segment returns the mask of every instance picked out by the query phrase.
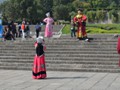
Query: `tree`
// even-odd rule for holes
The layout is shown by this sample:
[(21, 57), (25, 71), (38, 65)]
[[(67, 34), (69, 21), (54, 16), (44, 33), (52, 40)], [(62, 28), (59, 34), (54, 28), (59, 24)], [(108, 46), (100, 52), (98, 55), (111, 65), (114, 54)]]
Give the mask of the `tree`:
[(113, 8), (117, 7), (117, 5), (114, 0), (110, 5), (109, 8), (113, 9)]
[(83, 7), (83, 2), (79, 1), (81, 0), (76, 0), (72, 3), (74, 7), (75, 9), (76, 7), (76, 9), (81, 7), (82, 9)]
[(76, 14), (77, 13), (73, 11), (69, 13), (69, 15), (71, 18), (72, 20)]
[(118, 23), (119, 21), (119, 15), (117, 11), (113, 9), (112, 11), (111, 9), (112, 18), (111, 16), (112, 19), (113, 24), (114, 23)]
[(69, 3), (73, 2), (73, 0), (53, 0), (53, 5), (56, 6), (61, 5), (59, 4), (67, 5)]
[(53, 13), (53, 15), (55, 19), (64, 20), (68, 20), (70, 18), (69, 14), (69, 10), (67, 6), (61, 4), (61, 5), (55, 7)]
[[(57, 19), (61, 19), (70, 20), (70, 18), (74, 15), (72, 15), (74, 11), (75, 13), (77, 9), (81, 7), (82, 8), (84, 8), (84, 12), (85, 14), (89, 14), (91, 16), (88, 16), (89, 21), (91, 21), (93, 17), (93, 21), (94, 19), (94, 17), (92, 16), (96, 15), (92, 12), (89, 12), (89, 10), (91, 10), (97, 12), (96, 16), (96, 20), (101, 20), (105, 19), (103, 18), (105, 14), (104, 11), (105, 8), (109, 9), (109, 10), (114, 8), (115, 9), (119, 9), (120, 5), (120, 0), (7, 0), (1, 4), (0, 7), (1, 12), (2, 10), (3, 20), (6, 21), (13, 20), (17, 21), (21, 21), (24, 17), (25, 18), (29, 21), (34, 21), (34, 22), (42, 20), (47, 16), (44, 15), (48, 12), (51, 12), (55, 18), (57, 21)], [(98, 10), (103, 10), (103, 12), (99, 13), (101, 12)], [(114, 16), (119, 17), (119, 16), (111, 14)], [(100, 15), (104, 15), (102, 16), (100, 18)], [(117, 19), (115, 20), (114, 18), (114, 21), (117, 21)]]
[(96, 16), (96, 12), (94, 11), (88, 11), (86, 15), (87, 15), (88, 19), (88, 22), (93, 23), (95, 22)]

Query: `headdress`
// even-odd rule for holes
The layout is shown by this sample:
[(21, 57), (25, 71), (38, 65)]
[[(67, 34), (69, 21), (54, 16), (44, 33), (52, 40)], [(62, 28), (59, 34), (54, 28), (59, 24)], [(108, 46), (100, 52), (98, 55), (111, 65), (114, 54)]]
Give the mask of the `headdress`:
[(50, 17), (50, 12), (46, 13), (47, 18), (49, 15)]
[(83, 8), (78, 8), (77, 11), (79, 11), (83, 12)]
[(41, 36), (40, 35), (37, 39), (38, 44), (39, 43), (43, 43), (43, 37)]
[(25, 21), (22, 21), (22, 24), (25, 24)]

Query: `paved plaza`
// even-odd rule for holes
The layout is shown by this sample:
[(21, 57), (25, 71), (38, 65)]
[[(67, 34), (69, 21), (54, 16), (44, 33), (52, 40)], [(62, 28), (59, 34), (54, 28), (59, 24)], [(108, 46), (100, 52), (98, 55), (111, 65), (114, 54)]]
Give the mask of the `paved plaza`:
[(32, 76), (31, 71), (27, 71), (13, 70), (0, 70), (0, 90), (120, 90), (120, 74), (118, 73), (106, 73), (82, 72), (62, 72), (48, 71), (47, 74), (47, 79), (35, 80), (30, 77)]

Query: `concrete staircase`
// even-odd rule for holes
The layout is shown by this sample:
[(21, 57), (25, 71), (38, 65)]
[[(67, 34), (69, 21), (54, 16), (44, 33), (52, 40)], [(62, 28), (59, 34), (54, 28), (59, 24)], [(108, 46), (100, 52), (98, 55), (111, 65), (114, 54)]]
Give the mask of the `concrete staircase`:
[[(70, 35), (63, 35), (59, 38), (55, 38), (47, 39), (45, 38), (47, 49), (45, 53), (46, 59), (46, 64), (47, 70), (56, 71), (73, 71), (96, 72), (108, 72), (119, 73), (120, 71), (120, 67), (118, 66), (119, 56), (117, 53), (116, 48), (117, 42), (117, 38), (114, 38), (112, 34), (103, 34), (93, 35), (91, 34), (87, 36), (91, 39), (91, 42), (79, 41), (75, 38), (71, 38)], [(35, 41), (36, 40), (30, 39), (23, 41), (22, 41), (19, 39), (16, 41), (12, 41), (0, 42), (0, 69), (4, 69), (23, 70), (30, 70), (32, 69), (32, 65), (35, 52), (34, 45), (33, 45)]]

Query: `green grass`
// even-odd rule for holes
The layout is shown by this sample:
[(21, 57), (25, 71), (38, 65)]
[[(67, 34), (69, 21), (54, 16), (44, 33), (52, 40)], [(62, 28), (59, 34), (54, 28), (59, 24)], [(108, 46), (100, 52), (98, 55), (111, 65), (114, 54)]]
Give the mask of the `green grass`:
[(63, 34), (69, 34), (70, 32), (70, 25), (68, 24), (66, 25), (65, 26), (62, 31)]
[[(120, 24), (87, 24), (86, 29), (87, 33), (94, 34), (99, 34), (103, 33), (108, 34), (116, 34), (120, 33)], [(62, 29), (63, 34), (70, 34), (70, 25), (66, 25), (63, 29), (63, 31)]]

